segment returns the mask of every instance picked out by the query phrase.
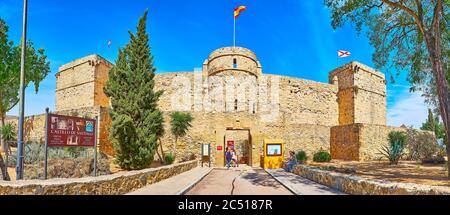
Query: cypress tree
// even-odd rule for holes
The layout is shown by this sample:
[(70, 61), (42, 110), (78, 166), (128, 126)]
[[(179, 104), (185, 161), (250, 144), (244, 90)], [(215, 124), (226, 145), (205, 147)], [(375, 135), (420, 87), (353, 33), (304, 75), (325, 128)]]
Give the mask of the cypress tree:
[(157, 140), (163, 128), (163, 116), (161, 111), (157, 108), (157, 103), (163, 92), (154, 90), (155, 83), (154, 79), (156, 69), (153, 63), (153, 57), (150, 50), (149, 41), (149, 37), (146, 31), (147, 16), (148, 12), (147, 10), (139, 21), (136, 35), (129, 31), (130, 39), (129, 44), (124, 48), (119, 50), (118, 58), (115, 65), (109, 72), (109, 79), (105, 87), (104, 92), (111, 100), (111, 106), (110, 115), (112, 119), (112, 124), (109, 138), (113, 144), (116, 152), (116, 162), (121, 168), (129, 170), (134, 169), (142, 169), (147, 167), (152, 163), (157, 146)]
[(435, 132), (436, 132), (436, 125), (435, 116), (434, 118), (433, 113), (431, 109), (428, 109), (428, 117), (426, 122), (422, 124), (422, 125), (421, 129), (424, 130)]

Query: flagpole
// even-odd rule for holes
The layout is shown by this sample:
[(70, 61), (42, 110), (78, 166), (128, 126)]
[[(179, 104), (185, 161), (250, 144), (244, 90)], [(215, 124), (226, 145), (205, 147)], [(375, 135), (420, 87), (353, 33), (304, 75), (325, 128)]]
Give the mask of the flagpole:
[(233, 16), (234, 22), (234, 26), (233, 41), (233, 47), (235, 47), (236, 41), (236, 18), (237, 17)]

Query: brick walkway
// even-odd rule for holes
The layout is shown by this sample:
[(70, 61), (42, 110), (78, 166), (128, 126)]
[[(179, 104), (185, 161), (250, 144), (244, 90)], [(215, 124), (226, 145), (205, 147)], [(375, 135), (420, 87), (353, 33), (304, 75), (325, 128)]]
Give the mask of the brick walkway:
[(198, 167), (191, 170), (159, 182), (145, 187), (132, 192), (125, 195), (177, 195), (182, 194), (189, 188), (193, 186), (210, 172), (212, 168), (202, 167)]
[(268, 169), (267, 172), (278, 181), (288, 188), (289, 190), (297, 195), (347, 195), (344, 193), (339, 191), (317, 183), (304, 178), (295, 174), (287, 172), (282, 169)]

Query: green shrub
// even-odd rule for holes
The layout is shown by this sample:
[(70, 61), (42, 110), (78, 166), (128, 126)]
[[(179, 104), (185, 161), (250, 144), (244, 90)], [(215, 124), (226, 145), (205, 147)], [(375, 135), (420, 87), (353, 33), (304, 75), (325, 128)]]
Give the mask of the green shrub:
[(330, 153), (329, 153), (325, 151), (320, 151), (316, 153), (315, 153), (313, 157), (314, 162), (329, 162), (331, 161), (331, 157)]
[(397, 165), (399, 161), (404, 154), (405, 143), (407, 138), (407, 136), (405, 132), (395, 131), (389, 133), (388, 137), (389, 143), (389, 145), (383, 146), (382, 147), (380, 151), (380, 153), (388, 159), (389, 159), (391, 165)]
[(437, 152), (429, 157), (426, 158), (421, 160), (423, 164), (445, 164), (446, 162), (445, 155), (446, 157), (446, 147), (444, 146), (437, 146)]
[(170, 154), (166, 154), (164, 158), (166, 164), (172, 164), (174, 161), (175, 160), (173, 154), (169, 153)]
[(77, 158), (82, 156), (86, 154), (86, 150), (88, 150), (88, 148), (82, 147), (64, 147), (64, 152), (68, 154), (72, 157)]
[(298, 162), (301, 163), (305, 163), (307, 160), (307, 155), (305, 151), (301, 150), (302, 151), (297, 152), (296, 157)]
[(420, 131), (413, 129), (409, 128), (411, 129), (407, 129), (407, 140), (405, 143), (405, 150), (407, 153), (405, 159), (409, 160), (422, 161), (422, 162), (434, 159), (438, 155), (440, 147), (435, 138), (432, 138), (429, 133), (418, 132)]

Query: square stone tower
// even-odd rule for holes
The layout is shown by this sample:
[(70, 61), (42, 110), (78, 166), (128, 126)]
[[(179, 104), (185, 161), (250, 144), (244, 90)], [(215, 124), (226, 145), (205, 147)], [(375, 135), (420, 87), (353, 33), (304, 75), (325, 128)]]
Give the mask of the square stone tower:
[(332, 71), (329, 75), (330, 83), (338, 86), (339, 121), (339, 125), (347, 125), (360, 123), (365, 124), (382, 125), (386, 125), (386, 106), (387, 102), (386, 97), (386, 82), (384, 74), (358, 62), (352, 62)]
[(97, 55), (91, 55), (71, 62), (60, 67), (59, 71), (56, 75), (56, 112), (65, 111), (83, 108), (108, 107), (110, 104), (109, 98), (104, 94), (103, 89), (108, 78), (108, 73), (112, 66), (110, 62), (103, 58)]
[[(376, 144), (384, 142), (384, 138), (386, 129), (386, 82), (384, 74), (358, 62), (352, 62), (332, 71), (329, 75), (330, 83), (338, 86), (338, 99), (339, 125), (331, 128), (330, 139), (330, 151), (333, 159), (360, 161), (362, 160), (373, 159), (379, 146)], [(378, 140), (374, 137), (384, 137)]]

